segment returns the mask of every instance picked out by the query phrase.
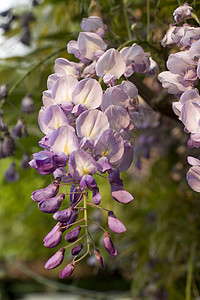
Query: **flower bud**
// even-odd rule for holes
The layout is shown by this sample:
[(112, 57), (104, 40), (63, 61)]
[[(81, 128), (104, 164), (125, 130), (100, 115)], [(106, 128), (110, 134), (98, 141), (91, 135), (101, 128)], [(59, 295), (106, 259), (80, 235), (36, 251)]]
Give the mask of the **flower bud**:
[(19, 174), (16, 168), (16, 164), (15, 163), (11, 163), (5, 173), (5, 179), (9, 182), (14, 182), (18, 180), (19, 178)]
[(27, 114), (34, 113), (35, 111), (35, 105), (33, 100), (31, 96), (32, 95), (27, 94), (22, 100), (21, 104), (21, 108), (22, 112), (27, 113)]
[(65, 239), (67, 242), (72, 242), (76, 241), (76, 240), (78, 237), (80, 233), (81, 228), (79, 225), (77, 226), (69, 232), (66, 234)]
[(68, 277), (73, 273), (75, 266), (73, 262), (72, 262), (66, 266), (61, 272), (59, 275), (60, 278), (63, 279)]
[(55, 253), (46, 263), (44, 267), (47, 269), (51, 269), (55, 268), (61, 264), (64, 258), (65, 249), (64, 248), (60, 248), (60, 250)]
[(23, 118), (21, 117), (19, 117), (19, 118), (16, 125), (15, 126), (12, 131), (12, 133), (13, 137), (17, 137), (19, 138), (23, 137), (27, 137), (28, 135), (26, 128), (26, 125)]
[(105, 267), (104, 266), (102, 257), (99, 250), (97, 249), (95, 249), (94, 252), (95, 257), (101, 268)]
[(118, 219), (116, 217), (112, 211), (109, 211), (108, 214), (108, 225), (111, 230), (116, 233), (122, 233), (126, 231), (127, 230), (123, 223)]
[(57, 211), (53, 216), (54, 219), (60, 222), (68, 222), (71, 217), (73, 209), (71, 205), (69, 208), (61, 211)]
[(37, 190), (33, 192), (31, 197), (34, 201), (39, 202), (43, 200), (45, 200), (56, 196), (58, 192), (59, 188), (59, 180), (55, 180), (54, 182), (49, 185), (45, 188)]
[(15, 147), (15, 143), (13, 139), (8, 132), (7, 134), (6, 132), (5, 137), (2, 144), (2, 150), (4, 157), (10, 156), (14, 155)]
[(117, 251), (114, 246), (110, 237), (109, 233), (107, 232), (105, 232), (104, 235), (104, 244), (105, 248), (110, 255), (115, 256), (117, 255)]
[(55, 231), (52, 230), (44, 239), (44, 246), (48, 248), (52, 248), (56, 246), (61, 242), (62, 236), (62, 230), (60, 229), (58, 229)]
[(63, 193), (60, 193), (58, 196), (44, 200), (40, 201), (38, 204), (39, 209), (43, 212), (48, 213), (53, 213), (57, 212), (60, 207), (63, 200), (64, 200), (65, 196)]
[(71, 249), (71, 254), (74, 256), (79, 254), (83, 247), (83, 243), (82, 245), (81, 243), (77, 245)]

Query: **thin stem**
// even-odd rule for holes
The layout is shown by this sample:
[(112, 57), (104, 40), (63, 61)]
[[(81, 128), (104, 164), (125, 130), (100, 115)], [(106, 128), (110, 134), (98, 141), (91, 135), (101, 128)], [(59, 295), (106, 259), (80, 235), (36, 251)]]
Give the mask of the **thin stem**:
[[(88, 225), (87, 220), (88, 222), (87, 209), (87, 198), (88, 198), (87, 194), (84, 194), (83, 198), (84, 200), (84, 207), (83, 205), (84, 209), (84, 213), (85, 225)], [(85, 229), (85, 234), (87, 238), (86, 237), (87, 241), (87, 251), (90, 255), (90, 246), (89, 239), (88, 230), (88, 226), (86, 226)]]
[(67, 246), (63, 247), (65, 249), (70, 247), (78, 242), (83, 239), (86, 235), (85, 233), (84, 235), (74, 242)]
[(89, 218), (88, 219), (89, 221), (93, 223), (98, 227), (104, 231), (105, 232), (107, 232), (104, 228), (94, 221)]
[(147, 42), (151, 41), (150, 40), (150, 0), (147, 0)]
[(108, 211), (109, 213), (109, 210), (102, 207), (94, 204), (90, 202), (87, 202), (88, 205), (98, 208), (102, 210)]
[(9, 97), (13, 92), (23, 81), (26, 77), (27, 77), (34, 71), (44, 63), (51, 58), (61, 52), (67, 48), (65, 47), (61, 47), (63, 48), (58, 49), (44, 58), (44, 59), (40, 61), (35, 65), (31, 68), (30, 67), (29, 71), (20, 78), (19, 79), (9, 90), (8, 93)]
[(191, 246), (190, 253), (190, 254), (188, 262), (187, 275), (186, 283), (185, 296), (185, 300), (191, 300), (191, 291), (192, 279), (193, 267), (195, 254), (196, 248), (196, 242), (195, 240)]
[(90, 239), (93, 245), (94, 249), (96, 248), (94, 241), (90, 233), (88, 232)]
[(85, 257), (89, 254), (89, 250), (87, 250), (87, 252), (77, 260), (75, 262), (75, 260), (72, 262), (76, 263), (83, 259)]
[(70, 226), (72, 226), (81, 222), (84, 221), (84, 217), (83, 219), (79, 220), (68, 225), (60, 227), (63, 229), (66, 228)]
[(127, 9), (125, 4), (123, 0), (123, 9), (124, 19), (126, 27), (129, 40), (133, 39), (132, 38), (130, 27), (128, 18)]

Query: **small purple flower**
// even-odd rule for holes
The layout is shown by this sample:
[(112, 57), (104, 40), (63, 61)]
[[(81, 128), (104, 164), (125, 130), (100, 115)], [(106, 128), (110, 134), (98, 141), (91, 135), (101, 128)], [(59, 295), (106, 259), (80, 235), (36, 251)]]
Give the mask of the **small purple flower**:
[(73, 256), (78, 255), (81, 251), (83, 247), (83, 243), (82, 245), (81, 243), (77, 245), (71, 249), (71, 253)]
[(59, 275), (60, 278), (63, 279), (68, 277), (73, 273), (75, 266), (76, 265), (72, 262), (70, 263), (63, 269)]
[(81, 200), (83, 196), (82, 191), (79, 185), (73, 184), (70, 189), (70, 204), (73, 205), (71, 206), (76, 205), (77, 202)]
[(123, 223), (117, 218), (116, 217), (112, 211), (109, 211), (108, 214), (108, 225), (111, 230), (116, 233), (122, 233), (126, 231), (127, 231), (127, 230)]
[(110, 255), (115, 256), (117, 255), (117, 251), (114, 246), (110, 237), (109, 233), (107, 232), (105, 232), (104, 235), (104, 244), (105, 248)]
[(47, 269), (51, 269), (55, 268), (61, 264), (64, 258), (65, 249), (64, 248), (60, 248), (60, 250), (55, 253), (46, 263), (44, 267)]
[(33, 100), (31, 96), (32, 95), (27, 94), (22, 100), (21, 103), (21, 108), (22, 112), (29, 114), (34, 113), (35, 111), (35, 105)]
[(193, 157), (188, 157), (188, 161), (192, 166), (187, 173), (187, 179), (188, 183), (193, 190), (197, 192), (200, 192), (200, 160)]

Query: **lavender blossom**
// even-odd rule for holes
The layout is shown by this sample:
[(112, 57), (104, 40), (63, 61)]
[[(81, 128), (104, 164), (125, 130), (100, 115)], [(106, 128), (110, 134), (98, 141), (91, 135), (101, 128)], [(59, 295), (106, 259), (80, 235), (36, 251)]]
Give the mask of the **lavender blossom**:
[(57, 196), (40, 201), (38, 204), (39, 209), (43, 212), (48, 213), (53, 213), (57, 212), (60, 207), (63, 200), (64, 200), (65, 196), (63, 193), (61, 193)]
[(193, 9), (190, 5), (186, 3), (183, 5), (178, 7), (173, 13), (174, 19), (176, 23), (178, 23), (183, 22), (185, 18), (190, 17), (191, 17), (191, 13)]
[(127, 230), (123, 223), (117, 218), (116, 217), (112, 211), (109, 211), (108, 214), (108, 225), (111, 230), (116, 233), (122, 233), (126, 231)]

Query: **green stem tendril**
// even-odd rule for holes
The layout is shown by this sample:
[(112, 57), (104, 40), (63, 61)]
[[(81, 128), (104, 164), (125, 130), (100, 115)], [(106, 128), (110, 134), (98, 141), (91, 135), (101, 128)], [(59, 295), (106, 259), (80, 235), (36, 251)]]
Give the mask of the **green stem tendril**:
[(200, 21), (198, 17), (195, 13), (191, 12), (191, 16), (200, 26)]
[(147, 42), (151, 41), (150, 40), (150, 0), (147, 0)]
[(89, 232), (88, 232), (90, 239), (93, 245), (94, 249), (96, 248), (94, 241), (94, 240)]
[(127, 31), (129, 41), (130, 39), (131, 41), (132, 37), (130, 27), (128, 17), (126, 4), (124, 2), (126, 1), (123, 1), (123, 9), (124, 19)]
[(88, 219), (89, 221), (93, 223), (98, 227), (105, 232), (107, 232), (104, 228), (94, 221), (89, 218)]
[(27, 77), (34, 71), (48, 60), (52, 58), (52, 57), (65, 50), (66, 50), (66, 47), (61, 47), (63, 48), (58, 49), (47, 56), (42, 60), (40, 61), (35, 65), (31, 68), (30, 67), (29, 71), (20, 78), (19, 79), (9, 90), (8, 92), (8, 96), (10, 96), (17, 87), (23, 82), (26, 77)]
[(109, 212), (109, 210), (100, 206), (94, 204), (90, 202), (87, 202), (88, 205), (95, 207), (99, 209), (104, 210)]
[(87, 224), (88, 226), (87, 220), (88, 222), (87, 209), (87, 202), (88, 196), (86, 192), (83, 197), (84, 203), (84, 207), (83, 205), (84, 211), (84, 218), (86, 227), (85, 228), (85, 232), (87, 244), (87, 251), (90, 255), (90, 243), (88, 231), (88, 227)]
[(85, 220), (84, 219), (83, 217), (82, 219), (72, 223), (68, 225), (60, 227), (63, 228), (61, 229), (68, 228), (70, 226), (72, 226), (81, 222)]
[(85, 233), (84, 235), (74, 242), (69, 244), (68, 246), (62, 247), (65, 249), (70, 247), (82, 240), (86, 235)]
[(192, 277), (194, 262), (195, 255), (196, 249), (196, 240), (191, 246), (189, 260), (188, 259), (187, 276), (186, 283), (185, 296), (185, 300), (191, 300), (191, 289), (192, 281)]
[[(80, 261), (89, 254), (89, 250), (87, 250), (87, 252), (77, 260), (75, 260), (75, 257), (73, 261), (74, 264)], [(87, 243), (87, 245), (88, 245), (88, 244)]]

